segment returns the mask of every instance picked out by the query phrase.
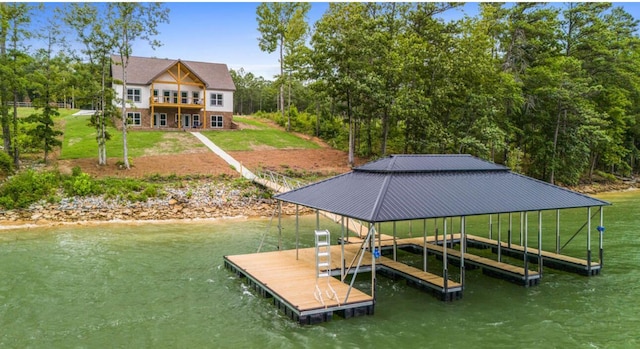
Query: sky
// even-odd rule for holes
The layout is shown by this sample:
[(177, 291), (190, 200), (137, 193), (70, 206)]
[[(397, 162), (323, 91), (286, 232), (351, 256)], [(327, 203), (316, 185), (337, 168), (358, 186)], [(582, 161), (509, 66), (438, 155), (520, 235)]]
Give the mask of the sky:
[[(163, 45), (153, 51), (146, 42), (137, 42), (133, 49), (133, 56), (165, 58), (228, 64), (229, 68), (236, 70), (242, 69), (271, 81), (279, 71), (278, 54), (261, 51), (258, 45), (259, 32), (257, 28), (256, 9), (259, 3), (255, 2), (168, 2), (163, 5), (170, 10), (169, 22), (158, 27), (160, 34), (157, 38)], [(330, 6), (325, 2), (312, 2), (307, 18), (311, 28)], [(477, 3), (467, 3), (463, 8), (450, 11), (447, 15), (453, 18), (466, 15), (473, 16), (477, 14)], [(635, 18), (640, 20), (640, 3), (626, 2), (615, 2), (614, 6), (621, 6)]]

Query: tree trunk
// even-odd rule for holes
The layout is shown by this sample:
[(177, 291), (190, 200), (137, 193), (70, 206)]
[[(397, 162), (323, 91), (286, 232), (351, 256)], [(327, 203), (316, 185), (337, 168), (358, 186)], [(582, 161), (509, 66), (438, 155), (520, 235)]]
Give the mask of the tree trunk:
[(122, 94), (122, 105), (121, 109), (122, 115), (122, 126), (123, 148), (123, 163), (125, 169), (130, 169), (130, 165), (128, 159), (128, 154), (127, 131), (128, 121), (126, 113), (126, 85), (127, 81), (126, 72), (126, 68), (128, 64), (128, 57), (127, 59), (127, 63), (125, 63), (125, 57), (121, 56), (123, 77)]

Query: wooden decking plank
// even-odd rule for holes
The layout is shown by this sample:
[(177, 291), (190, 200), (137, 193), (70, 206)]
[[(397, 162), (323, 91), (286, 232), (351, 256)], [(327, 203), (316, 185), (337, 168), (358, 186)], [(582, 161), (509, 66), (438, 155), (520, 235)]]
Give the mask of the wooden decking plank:
[[(464, 254), (465, 261), (470, 261), (480, 265), (493, 268), (497, 270), (502, 270), (511, 273), (519, 275), (524, 278), (525, 272), (524, 268), (501, 262), (496, 261), (488, 258), (468, 253)], [(409, 238), (405, 239), (399, 239), (397, 243), (405, 245), (416, 245), (421, 247), (424, 245), (423, 238)], [(436, 244), (427, 244), (427, 248), (442, 254), (444, 253), (444, 247)], [(462, 257), (461, 252), (457, 250), (448, 248), (447, 253), (459, 259)], [(529, 270), (527, 274), (530, 278), (539, 277), (538, 272), (536, 271)]]
[[(542, 250), (541, 255), (546, 258), (582, 266), (586, 268), (588, 265), (587, 260), (565, 255), (559, 254), (553, 252)], [(473, 235), (467, 235), (467, 239), (480, 242), (488, 245), (492, 245), (497, 247), (499, 241), (491, 239)], [(501, 242), (501, 247), (503, 248), (510, 249), (524, 253), (524, 246), (520, 245), (513, 244), (513, 243), (509, 246), (508, 242)], [(527, 247), (527, 253), (531, 253), (533, 255), (538, 255), (538, 248)], [(591, 262), (591, 268), (599, 267), (599, 263)]]

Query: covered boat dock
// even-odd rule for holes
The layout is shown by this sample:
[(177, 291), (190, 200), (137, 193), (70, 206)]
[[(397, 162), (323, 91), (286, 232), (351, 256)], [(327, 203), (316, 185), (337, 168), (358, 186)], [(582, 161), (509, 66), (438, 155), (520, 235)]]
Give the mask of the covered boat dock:
[[(409, 283), (434, 293), (439, 299), (450, 301), (462, 298), (465, 285), (465, 269), (477, 268), (489, 275), (496, 276), (527, 287), (537, 285), (543, 277), (543, 267), (557, 268), (589, 276), (598, 274), (603, 266), (603, 207), (610, 203), (512, 172), (508, 168), (467, 155), (394, 155), (357, 167), (351, 172), (276, 195), (279, 201), (316, 209), (315, 247), (301, 249), (296, 240), (296, 249), (225, 257), (225, 265), (239, 276), (246, 277), (260, 294), (274, 299), (274, 303), (293, 319), (305, 325), (330, 320), (334, 312), (346, 318), (374, 314), (377, 273), (403, 279)], [(585, 208), (585, 222), (567, 242), (573, 241), (581, 233), (586, 236), (584, 257), (563, 255), (560, 243), (560, 210)], [(543, 251), (543, 212), (555, 212), (555, 251)], [(406, 221), (421, 227), (419, 236), (399, 237), (395, 226)], [(371, 291), (354, 288), (355, 276), (364, 272), (371, 274)], [(476, 225), (468, 224), (467, 219), (489, 216), (488, 235), (483, 237)], [(320, 215), (327, 216), (341, 227), (339, 233), (320, 228)], [(401, 250), (421, 257), (421, 264), (404, 262), (398, 255)], [(513, 216), (519, 219), (519, 235), (512, 227)], [(436, 256), (440, 262), (428, 264), (429, 256)], [(496, 215), (498, 228), (495, 237), (493, 219)], [(592, 254), (592, 242), (597, 245), (597, 254)], [(301, 233), (296, 223), (296, 237)], [(501, 224), (506, 216), (509, 223)], [(466, 232), (472, 228), (474, 236)], [(514, 235), (520, 236), (516, 244)]]

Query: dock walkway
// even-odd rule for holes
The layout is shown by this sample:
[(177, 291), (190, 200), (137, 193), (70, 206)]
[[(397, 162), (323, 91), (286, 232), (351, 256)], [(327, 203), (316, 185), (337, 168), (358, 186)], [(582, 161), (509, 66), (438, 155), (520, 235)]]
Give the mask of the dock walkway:
[[(601, 267), (600, 263), (594, 262), (589, 263), (587, 260), (542, 250), (541, 253), (544, 266), (552, 268), (576, 273), (587, 276), (595, 275), (599, 274)], [(494, 253), (497, 253), (498, 241), (491, 239), (467, 234), (467, 245), (480, 248), (491, 248)], [(524, 247), (520, 245), (512, 244), (505, 242), (501, 242), (500, 246), (502, 255), (503, 254), (519, 258), (524, 258)], [(533, 263), (538, 263), (538, 248), (527, 247), (528, 260)]]

